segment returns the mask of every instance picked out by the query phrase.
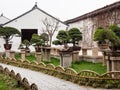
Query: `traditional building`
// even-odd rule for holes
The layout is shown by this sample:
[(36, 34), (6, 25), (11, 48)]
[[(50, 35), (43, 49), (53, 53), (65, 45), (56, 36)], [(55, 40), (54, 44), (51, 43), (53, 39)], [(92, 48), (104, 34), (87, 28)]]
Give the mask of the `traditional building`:
[(93, 45), (93, 36), (96, 29), (96, 28), (100, 27), (104, 27), (105, 28), (112, 24), (119, 25), (120, 27), (120, 1), (114, 3), (110, 5), (108, 5), (106, 6), (96, 10), (83, 15), (66, 21), (64, 22), (69, 25), (69, 29), (75, 27), (79, 28), (80, 30), (83, 34), (82, 47), (93, 47), (94, 43)]
[[(23, 35), (20, 37), (14, 37), (11, 41), (12, 45), (13, 45), (11, 50), (13, 50), (17, 51), (20, 44), (24, 39), (26, 39), (30, 40), (31, 37), (33, 33), (39, 34), (43, 33), (43, 29), (45, 29), (45, 24), (44, 26), (43, 22), (47, 17), (47, 20), (51, 21), (49, 22), (56, 21), (54, 22), (59, 22), (58, 29), (59, 30), (65, 30), (67, 26), (68, 25), (64, 24), (65, 23), (56, 18), (44, 11), (40, 9), (37, 5), (36, 3), (33, 8), (30, 10), (15, 18), (6, 22), (2, 23), (1, 23), (3, 27), (6, 26), (17, 28), (21, 33)], [(0, 42), (0, 47), (1, 45), (0, 51), (4, 51), (3, 45), (4, 43), (2, 39)], [(55, 39), (58, 31), (55, 31), (53, 38), (53, 40)], [(33, 49), (35, 48), (31, 47), (30, 46), (31, 50), (35, 50)]]

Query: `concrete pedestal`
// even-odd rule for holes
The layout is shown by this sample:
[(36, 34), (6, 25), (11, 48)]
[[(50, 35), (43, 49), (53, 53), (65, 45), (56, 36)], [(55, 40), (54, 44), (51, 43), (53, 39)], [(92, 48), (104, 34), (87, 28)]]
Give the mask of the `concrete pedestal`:
[(41, 61), (41, 52), (36, 52), (36, 59), (39, 64)]
[(45, 61), (49, 61), (50, 63), (50, 58), (51, 56), (50, 51), (51, 53), (51, 48), (49, 47), (43, 47), (43, 60)]
[(72, 52), (59, 51), (61, 52), (59, 52), (60, 56), (60, 65), (65, 68), (67, 68), (71, 66), (72, 60)]
[(21, 49), (21, 60), (24, 61), (25, 61), (25, 49)]
[(72, 54), (72, 61), (74, 62), (79, 61), (79, 51), (73, 51)]
[(120, 50), (119, 52), (115, 51), (117, 52), (108, 52), (107, 57), (107, 72), (114, 71), (120, 71)]
[(98, 49), (99, 48), (96, 47), (92, 48), (92, 54), (94, 64), (96, 61), (97, 63), (96, 59), (98, 56)]
[(10, 58), (15, 58), (15, 51), (10, 51)]
[(5, 54), (7, 58), (10, 57), (10, 50), (5, 50)]

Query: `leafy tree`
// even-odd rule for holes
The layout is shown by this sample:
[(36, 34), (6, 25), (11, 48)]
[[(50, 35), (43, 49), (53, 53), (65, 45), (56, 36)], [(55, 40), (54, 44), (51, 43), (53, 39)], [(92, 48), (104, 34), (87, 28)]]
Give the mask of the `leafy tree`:
[(44, 40), (37, 34), (33, 34), (31, 40), (30, 40), (33, 45), (35, 45), (39, 46), (44, 45)]
[(17, 28), (9, 27), (0, 27), (0, 37), (2, 37), (5, 41), (6, 44), (9, 44), (9, 41), (12, 39), (14, 35), (19, 35), (20, 37), (20, 33), (19, 30), (15, 29)]
[(119, 27), (115, 25), (112, 25), (108, 28), (111, 29), (120, 39), (120, 27)]
[(57, 35), (56, 37), (58, 40), (53, 41), (53, 44), (57, 45), (61, 45), (64, 44), (64, 47), (67, 48), (67, 44), (69, 40), (69, 36), (67, 32), (68, 31), (62, 30), (60, 30)]
[(25, 44), (25, 48), (28, 49), (31, 44), (30, 43), (26, 38), (22, 43), (23, 43), (24, 46)]
[(43, 33), (39, 36), (45, 41), (45, 44), (46, 42), (48, 46), (49, 37), (47, 33)]
[(81, 39), (82, 41), (82, 34), (79, 29), (75, 28), (71, 28), (68, 32), (69, 35), (72, 43), (73, 43), (73, 46), (75, 46), (76, 42), (80, 41)]
[(54, 40), (52, 43), (55, 45), (62, 45), (62, 43), (58, 40)]

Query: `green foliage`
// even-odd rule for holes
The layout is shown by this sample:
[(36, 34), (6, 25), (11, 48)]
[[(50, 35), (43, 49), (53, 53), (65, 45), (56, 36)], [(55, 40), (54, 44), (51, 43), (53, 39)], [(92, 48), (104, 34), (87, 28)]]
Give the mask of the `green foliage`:
[(37, 34), (33, 34), (31, 39), (31, 43), (34, 45), (41, 45), (39, 46), (44, 45), (44, 40), (38, 35)]
[(82, 34), (78, 28), (71, 28), (68, 32), (69, 35), (71, 40), (72, 40), (73, 45), (75, 46), (75, 42), (78, 41), (82, 40)]
[(117, 36), (120, 38), (120, 27), (119, 27), (115, 25), (112, 25), (108, 28), (111, 29), (116, 35)]
[(110, 30), (113, 29), (114, 25), (113, 27), (111, 26), (110, 28), (112, 29), (106, 29), (106, 30), (102, 28), (98, 28), (95, 32), (94, 35), (94, 39), (96, 42), (97, 40), (99, 44), (103, 43), (107, 43), (105, 42), (108, 41), (110, 42), (112, 46), (119, 46), (120, 44), (120, 38), (116, 35), (120, 33), (115, 34), (117, 33), (113, 32), (118, 29)]
[(61, 44), (63, 43), (58, 40), (54, 40), (52, 43), (52, 44), (57, 45), (63, 45)]
[(31, 45), (29, 41), (26, 39), (21, 43), (24, 43), (22, 44), (26, 46), (27, 49), (30, 45)]
[(49, 37), (47, 33), (42, 33), (40, 36), (48, 45)]
[(14, 35), (19, 35), (20, 37), (20, 33), (19, 30), (15, 29), (17, 28), (9, 27), (1, 27), (0, 30), (0, 37), (2, 37), (5, 41), (7, 45), (11, 39), (12, 39)]
[(59, 41), (61, 41), (63, 43), (68, 41), (69, 40), (69, 36), (67, 32), (65, 30), (61, 30), (58, 32), (57, 39), (59, 39)]
[(15, 80), (7, 75), (3, 74), (0, 72), (0, 90), (25, 90), (25, 88), (21, 85), (19, 86), (17, 82), (17, 80)]
[(108, 34), (108, 30), (106, 30), (102, 28), (97, 28), (94, 34), (94, 40), (97, 41), (99, 42), (97, 43), (106, 43), (106, 41), (108, 38), (107, 34), (108, 36), (107, 32)]

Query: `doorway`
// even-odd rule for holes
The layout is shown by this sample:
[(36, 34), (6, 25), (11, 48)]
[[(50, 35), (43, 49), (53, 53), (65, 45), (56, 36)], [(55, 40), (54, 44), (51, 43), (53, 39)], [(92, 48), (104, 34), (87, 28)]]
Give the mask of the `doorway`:
[(29, 42), (31, 39), (33, 34), (38, 34), (38, 30), (36, 29), (21, 29), (21, 42), (23, 42), (26, 38)]

